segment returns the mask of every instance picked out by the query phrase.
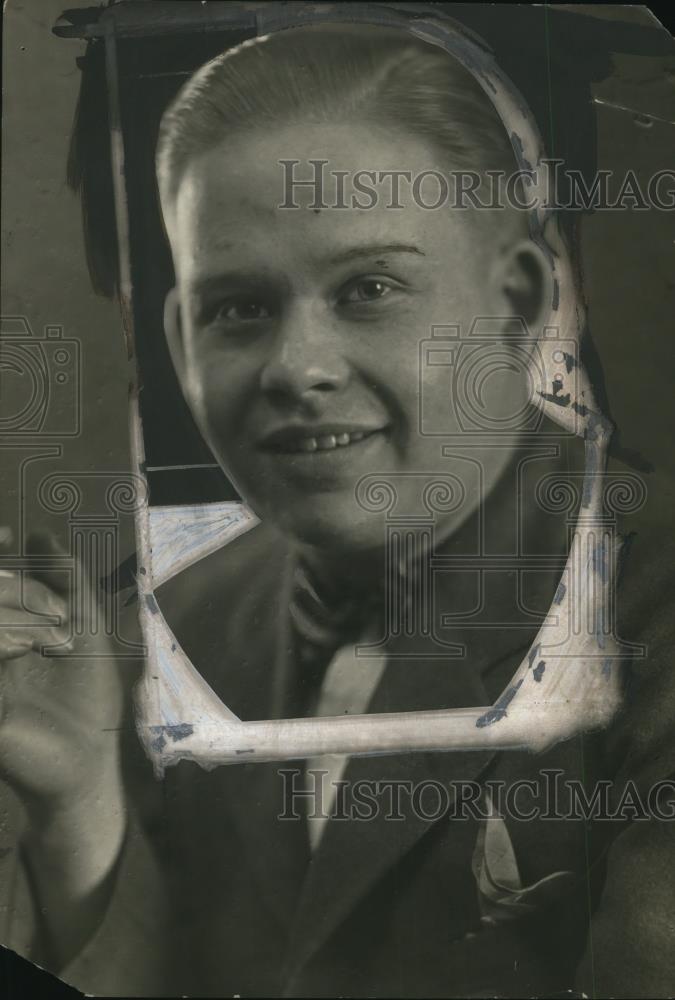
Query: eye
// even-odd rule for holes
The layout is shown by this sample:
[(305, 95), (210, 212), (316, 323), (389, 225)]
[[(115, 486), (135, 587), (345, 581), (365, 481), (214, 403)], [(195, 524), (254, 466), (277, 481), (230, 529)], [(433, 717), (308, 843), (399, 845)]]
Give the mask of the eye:
[(340, 294), (338, 300), (338, 305), (353, 304), (365, 304), (377, 301), (387, 296), (394, 290), (391, 284), (377, 277), (364, 277), (349, 283)]
[(213, 317), (216, 321), (239, 324), (250, 322), (258, 322), (272, 318), (272, 309), (269, 303), (255, 298), (241, 297), (229, 299), (221, 304), (215, 312)]

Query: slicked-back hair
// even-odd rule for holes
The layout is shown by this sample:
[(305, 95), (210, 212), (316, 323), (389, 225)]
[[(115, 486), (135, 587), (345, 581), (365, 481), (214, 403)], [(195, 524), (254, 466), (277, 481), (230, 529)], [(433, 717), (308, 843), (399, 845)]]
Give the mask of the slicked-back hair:
[(282, 30), (240, 44), (206, 63), (188, 80), (162, 118), (157, 149), (157, 172), (163, 206), (173, 201), (188, 162), (194, 157), (241, 133), (288, 124), (364, 123), (392, 129), (393, 140), (402, 130), (437, 147), (445, 169), (514, 170), (515, 161), (506, 130), (490, 99), (469, 71), (444, 50), (403, 30), (370, 25), (324, 24)]

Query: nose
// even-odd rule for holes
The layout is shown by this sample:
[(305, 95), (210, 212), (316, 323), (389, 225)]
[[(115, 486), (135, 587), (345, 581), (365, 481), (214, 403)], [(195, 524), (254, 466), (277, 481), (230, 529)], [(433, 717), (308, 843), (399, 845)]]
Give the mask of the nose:
[(274, 339), (272, 348), (262, 368), (260, 382), (262, 391), (277, 402), (312, 404), (318, 404), (330, 394), (343, 388), (349, 380), (349, 366), (344, 354), (340, 336), (327, 312), (308, 302), (299, 304), (282, 317)]

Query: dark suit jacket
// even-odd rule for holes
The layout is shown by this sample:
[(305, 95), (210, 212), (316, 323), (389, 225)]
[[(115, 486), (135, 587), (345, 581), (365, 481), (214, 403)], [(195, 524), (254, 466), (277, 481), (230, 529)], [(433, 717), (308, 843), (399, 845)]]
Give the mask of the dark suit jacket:
[[(675, 994), (673, 823), (650, 819), (587, 823), (580, 819), (505, 820), (524, 886), (532, 886), (555, 872), (568, 872), (535, 907), (490, 924), (483, 921), (472, 861), (481, 829), (480, 819), (443, 817), (427, 821), (414, 814), (405, 795), (401, 801), (402, 819), (329, 820), (317, 853), (311, 858), (304, 821), (277, 818), (284, 809), (281, 771), (295, 764), (244, 763), (207, 772), (183, 761), (136, 806), (111, 905), (100, 929), (63, 977), (91, 991), (222, 996), (384, 997), (553, 996), (573, 988), (590, 996), (667, 996)], [(629, 779), (644, 795), (653, 782), (675, 773), (673, 726), (675, 705), (667, 592), (658, 557), (629, 564), (624, 583), (625, 637), (650, 642), (649, 656), (634, 668), (624, 710), (608, 732), (582, 735), (540, 754), (519, 751), (424, 753), (350, 759), (344, 778), (407, 781), (540, 780), (543, 769), (556, 769), (590, 789), (596, 779), (612, 779), (615, 801)], [(159, 603), (185, 649), (229, 707), (245, 720), (283, 715), (279, 677), (292, 684), (293, 639), (288, 619), (288, 589), (295, 556), (288, 542), (261, 525), (181, 574), (158, 592)], [(416, 637), (391, 641), (391, 658), (368, 708), (373, 712), (491, 704), (509, 681), (537, 627), (470, 628), (466, 624), (446, 633), (466, 645), (466, 657), (450, 661), (428, 659)], [(493, 623), (510, 613), (515, 575), (507, 572), (485, 589), (484, 612)], [(546, 611), (559, 570), (538, 574), (529, 594), (521, 590), (521, 607)], [(439, 611), (474, 601), (467, 583), (441, 574)], [(504, 540), (506, 509), (492, 506), (494, 537)], [(466, 544), (468, 528), (453, 545)]]

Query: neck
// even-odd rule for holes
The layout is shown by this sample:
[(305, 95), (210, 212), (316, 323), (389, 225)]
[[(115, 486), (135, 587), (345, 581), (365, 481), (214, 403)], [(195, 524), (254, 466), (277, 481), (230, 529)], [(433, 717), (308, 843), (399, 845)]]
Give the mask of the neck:
[(392, 547), (389, 560), (384, 546), (363, 550), (326, 549), (304, 544), (298, 544), (298, 551), (301, 559), (307, 567), (313, 580), (323, 593), (337, 595), (347, 592), (375, 592), (385, 590), (387, 571), (401, 578), (415, 573), (423, 558), (431, 554), (426, 551), (428, 538), (426, 533), (416, 538), (401, 538), (398, 547)]
[(298, 550), (301, 558), (308, 567), (318, 586), (327, 593), (337, 593), (356, 590), (370, 590), (381, 587), (384, 574), (385, 554), (383, 547), (355, 551), (347, 550), (326, 549), (306, 544), (298, 544)]

